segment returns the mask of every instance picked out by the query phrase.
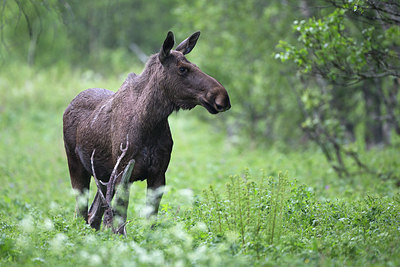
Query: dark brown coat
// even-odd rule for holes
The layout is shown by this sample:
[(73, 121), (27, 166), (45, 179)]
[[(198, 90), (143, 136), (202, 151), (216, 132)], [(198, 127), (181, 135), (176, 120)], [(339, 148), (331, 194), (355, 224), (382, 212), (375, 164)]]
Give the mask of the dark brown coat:
[[(98, 179), (105, 182), (109, 179), (112, 171), (120, 152), (120, 145), (129, 141), (127, 155), (120, 164), (118, 171), (123, 170), (129, 160), (134, 159), (136, 163), (129, 182), (140, 180), (147, 180), (148, 188), (153, 190), (165, 185), (165, 175), (170, 159), (173, 143), (167, 117), (174, 111), (182, 109), (190, 109), (198, 105), (202, 105), (212, 114), (224, 111), (230, 108), (230, 103), (228, 95), (225, 89), (218, 81), (204, 73), (195, 65), (189, 62), (184, 55), (190, 52), (195, 45), (199, 36), (199, 32), (193, 34), (172, 51), (174, 40), (173, 33), (169, 32), (159, 53), (150, 57), (141, 75), (130, 74), (117, 92), (97, 88), (85, 90), (75, 97), (65, 111), (63, 118), (63, 124), (64, 140), (71, 180), (72, 187), (82, 195), (88, 190), (92, 174), (90, 161), (93, 150), (96, 151), (93, 165)], [(77, 212), (95, 228), (99, 228), (104, 210), (101, 206), (97, 194), (88, 215), (87, 204), (83, 206), (77, 205)], [(153, 203), (155, 214), (157, 212), (161, 195)], [(126, 220), (126, 212), (120, 215)]]

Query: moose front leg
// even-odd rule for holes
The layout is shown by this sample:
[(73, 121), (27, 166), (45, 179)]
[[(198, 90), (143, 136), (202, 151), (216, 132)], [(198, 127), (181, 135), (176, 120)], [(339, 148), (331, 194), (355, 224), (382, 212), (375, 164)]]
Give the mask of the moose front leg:
[[(126, 228), (127, 210), (129, 202), (129, 191), (131, 183), (129, 181), (135, 164), (135, 160), (130, 160), (122, 173), (121, 172), (122, 176), (117, 189), (115, 189), (117, 182), (116, 178), (120, 176), (116, 174), (112, 175), (107, 185), (107, 190), (105, 200), (107, 207), (105, 211), (104, 218), (104, 225), (108, 228), (112, 228), (113, 232), (121, 234), (126, 235)], [(126, 150), (121, 149), (123, 152), (120, 159), (125, 155)], [(114, 207), (111, 203), (114, 196), (115, 192)], [(118, 166), (119, 160), (116, 165), (115, 170)]]
[(127, 221), (127, 213), (129, 202), (129, 192), (131, 183), (127, 181), (121, 181), (120, 185), (115, 194), (114, 207), (107, 209), (104, 215), (104, 225), (107, 227), (112, 227), (113, 231), (120, 234), (126, 235), (126, 230), (125, 225), (127, 224), (126, 219)]
[(158, 211), (160, 202), (162, 198), (164, 192), (165, 180), (165, 174), (164, 174), (162, 175), (161, 175), (155, 179), (147, 179), (147, 191), (146, 202), (146, 206), (151, 208), (151, 211), (147, 213), (147, 217), (148, 219), (152, 217), (153, 216), (157, 216)]

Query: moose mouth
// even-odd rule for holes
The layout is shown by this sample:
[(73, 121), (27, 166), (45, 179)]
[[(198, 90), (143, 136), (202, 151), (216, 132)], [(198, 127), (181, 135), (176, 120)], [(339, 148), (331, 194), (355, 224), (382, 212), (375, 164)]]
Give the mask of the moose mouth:
[(220, 112), (212, 105), (205, 101), (201, 101), (201, 105), (207, 109), (209, 113), (214, 114), (216, 114)]

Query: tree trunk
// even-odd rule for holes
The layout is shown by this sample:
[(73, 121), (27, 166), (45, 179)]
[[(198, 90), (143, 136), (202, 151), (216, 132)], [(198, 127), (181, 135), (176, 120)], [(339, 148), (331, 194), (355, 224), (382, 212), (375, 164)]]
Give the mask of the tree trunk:
[(365, 113), (366, 118), (365, 121), (365, 131), (364, 136), (366, 145), (368, 149), (374, 146), (379, 145), (383, 145), (384, 141), (383, 127), (381, 109), (381, 100), (377, 91), (377, 86), (380, 86), (380, 83), (371, 79), (365, 81), (362, 87), (363, 97), (364, 97)]

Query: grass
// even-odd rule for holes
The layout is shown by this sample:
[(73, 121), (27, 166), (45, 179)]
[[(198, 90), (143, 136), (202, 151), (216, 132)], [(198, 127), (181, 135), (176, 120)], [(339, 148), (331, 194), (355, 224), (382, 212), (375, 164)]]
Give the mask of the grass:
[[(203, 121), (196, 116), (196, 112), (207, 112), (199, 107), (192, 111), (173, 114), (170, 121), (175, 144), (167, 178), (167, 189), (161, 204), (159, 219), (155, 228), (142, 215), (145, 209), (145, 183), (139, 182), (132, 186), (128, 214), (127, 237), (116, 236), (109, 231), (95, 232), (74, 216), (75, 196), (71, 189), (62, 139), (62, 114), (71, 99), (81, 90), (91, 87), (102, 87), (116, 90), (122, 82), (124, 76), (102, 77), (90, 71), (79, 72), (59, 67), (40, 71), (12, 64), (0, 76), (0, 266), (22, 265), (67, 266), (88, 264), (116, 266), (125, 265), (151, 266), (160, 264), (173, 266), (204, 265), (211, 266), (229, 265), (297, 266), (306, 265), (341, 266), (345, 265), (400, 266), (400, 193), (393, 180), (384, 181), (373, 176), (364, 174), (338, 179), (319, 151), (313, 148), (285, 149), (275, 147), (247, 149), (245, 137), (227, 138), (216, 117), (209, 115), (209, 120)], [(390, 148), (373, 150), (362, 154), (377, 170), (391, 170), (399, 175), (400, 165), (398, 144)]]

